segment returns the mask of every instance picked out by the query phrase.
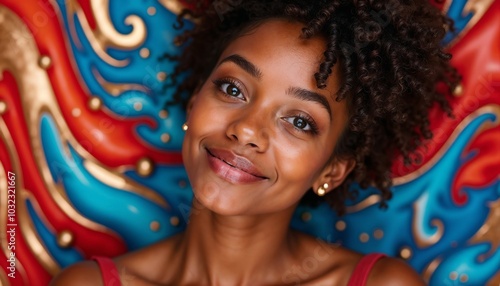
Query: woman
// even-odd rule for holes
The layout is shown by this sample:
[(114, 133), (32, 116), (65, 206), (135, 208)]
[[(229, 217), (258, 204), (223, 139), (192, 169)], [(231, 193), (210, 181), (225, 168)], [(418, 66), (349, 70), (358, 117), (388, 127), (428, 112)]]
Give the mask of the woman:
[[(428, 109), (436, 103), (449, 112), (444, 95), (435, 90), (439, 82), (453, 89), (458, 78), (448, 63), (449, 56), (440, 49), (440, 42), (450, 24), (439, 12), (425, 1), (402, 1), (349, 0), (319, 1), (296, 0), (292, 1), (259, 1), (217, 2), (199, 19), (194, 30), (186, 33), (181, 40), (188, 45), (180, 59), (175, 77), (191, 71), (176, 92), (176, 99), (181, 102), (189, 93), (185, 140), (181, 151), (194, 194), (192, 213), (185, 232), (141, 250), (110, 260), (99, 258), (71, 266), (54, 279), (53, 285), (121, 285), (165, 285), (423, 285), (422, 280), (411, 268), (399, 260), (378, 255), (364, 256), (289, 229), (292, 214), (301, 199), (308, 201), (326, 200), (341, 214), (346, 199), (355, 197), (348, 187), (355, 180), (362, 186), (374, 185), (380, 190), (383, 201), (390, 198), (390, 165), (396, 154), (401, 154), (409, 163), (418, 160), (409, 153), (421, 144), (420, 138), (430, 139)], [(304, 267), (304, 261), (314, 261), (314, 267)]]

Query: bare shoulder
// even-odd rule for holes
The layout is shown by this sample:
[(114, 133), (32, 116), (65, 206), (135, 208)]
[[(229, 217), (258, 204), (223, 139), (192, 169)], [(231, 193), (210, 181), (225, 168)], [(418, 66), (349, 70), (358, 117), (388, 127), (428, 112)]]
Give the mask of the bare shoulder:
[(371, 272), (368, 281), (367, 285), (377, 285), (394, 286), (398, 285), (413, 286), (417, 286), (426, 285), (422, 278), (420, 277), (418, 273), (402, 260), (394, 258), (386, 257), (377, 262)]
[(103, 285), (100, 270), (96, 263), (92, 261), (84, 261), (72, 265), (68, 267), (63, 270), (51, 281), (50, 286), (63, 286), (68, 285), (72, 286), (97, 285)]

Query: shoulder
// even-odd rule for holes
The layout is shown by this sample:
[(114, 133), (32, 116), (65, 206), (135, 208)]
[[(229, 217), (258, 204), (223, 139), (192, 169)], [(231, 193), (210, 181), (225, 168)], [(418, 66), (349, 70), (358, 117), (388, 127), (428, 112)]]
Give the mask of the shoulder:
[(417, 286), (426, 285), (423, 280), (415, 270), (411, 268), (408, 264), (401, 260), (394, 258), (386, 257), (379, 260), (374, 266), (369, 276), (367, 285), (381, 285), (390, 286), (394, 285)]
[(97, 264), (93, 261), (84, 261), (72, 265), (63, 270), (51, 281), (50, 286), (62, 286), (69, 285), (73, 286), (96, 285), (103, 285), (102, 280), (102, 276), (99, 268)]

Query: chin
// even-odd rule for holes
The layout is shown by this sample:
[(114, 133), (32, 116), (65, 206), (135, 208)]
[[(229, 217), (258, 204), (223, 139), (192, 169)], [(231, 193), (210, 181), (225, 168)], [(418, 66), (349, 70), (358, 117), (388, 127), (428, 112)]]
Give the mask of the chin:
[(194, 195), (198, 202), (199, 206), (194, 206), (194, 208), (206, 208), (211, 211), (218, 214), (223, 215), (242, 215), (246, 213), (242, 203), (242, 198), (238, 197), (234, 193), (230, 194), (222, 189), (215, 183), (210, 182), (208, 183), (204, 183), (201, 188), (197, 187), (193, 187)]

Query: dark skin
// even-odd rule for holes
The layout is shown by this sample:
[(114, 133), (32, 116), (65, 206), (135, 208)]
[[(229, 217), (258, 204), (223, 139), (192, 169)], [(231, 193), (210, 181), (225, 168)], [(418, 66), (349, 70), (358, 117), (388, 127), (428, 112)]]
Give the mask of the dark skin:
[[(191, 101), (183, 150), (184, 163), (195, 194), (190, 222), (185, 232), (151, 246), (115, 259), (123, 285), (297, 285), (346, 285), (362, 255), (288, 229), (290, 219), (300, 199), (311, 186), (315, 190), (327, 182), (327, 192), (339, 185), (354, 167), (354, 160), (333, 157), (333, 149), (346, 124), (348, 114), (345, 102), (335, 102), (334, 95), (338, 88), (339, 70), (334, 70), (325, 89), (317, 89), (314, 75), (325, 48), (325, 40), (319, 37), (306, 40), (298, 38), (303, 24), (276, 19), (264, 22), (249, 33), (234, 40), (223, 52), (213, 72)], [(383, 258), (376, 263), (368, 278), (368, 285), (425, 285), (417, 273), (403, 262), (392, 258)], [(52, 285), (102, 285), (100, 270), (94, 262), (87, 261), (70, 266), (53, 280)]]

